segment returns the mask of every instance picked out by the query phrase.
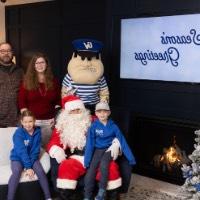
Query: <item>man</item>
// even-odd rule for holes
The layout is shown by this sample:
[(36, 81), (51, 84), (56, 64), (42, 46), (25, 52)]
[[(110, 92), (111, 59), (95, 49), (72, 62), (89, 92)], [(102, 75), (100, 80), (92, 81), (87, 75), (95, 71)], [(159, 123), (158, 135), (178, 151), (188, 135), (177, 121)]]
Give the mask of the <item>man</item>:
[(22, 76), (23, 72), (21, 68), (17, 67), (13, 62), (13, 52), (12, 48), (10, 44), (6, 42), (2, 42), (4, 43), (0, 43), (0, 95), (0, 127), (7, 127), (16, 126), (18, 122), (18, 117), (17, 100), (19, 85), (22, 78)]

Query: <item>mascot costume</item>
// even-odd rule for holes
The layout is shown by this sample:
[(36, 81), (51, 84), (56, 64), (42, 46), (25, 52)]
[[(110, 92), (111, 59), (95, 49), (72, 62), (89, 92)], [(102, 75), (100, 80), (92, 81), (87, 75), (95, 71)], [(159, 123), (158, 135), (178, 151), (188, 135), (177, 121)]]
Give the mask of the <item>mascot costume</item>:
[(88, 39), (79, 39), (73, 41), (74, 52), (71, 59), (68, 64), (68, 72), (63, 80), (62, 87), (62, 97), (72, 94), (72, 93), (80, 97), (80, 98), (85, 104), (86, 108), (90, 109), (93, 115), (94, 108), (96, 104), (100, 101), (109, 101), (109, 92), (107, 84), (104, 76), (103, 75), (104, 71), (104, 67), (101, 58), (100, 52), (103, 46), (103, 45), (100, 41)]
[[(49, 153), (50, 157), (55, 159), (59, 165), (56, 180), (56, 187), (59, 189), (61, 198), (67, 200), (72, 196), (73, 192), (77, 187), (78, 180), (85, 174), (86, 170), (84, 166), (84, 150), (86, 142), (86, 137), (87, 131), (91, 123), (91, 116), (89, 111), (85, 107), (82, 101), (78, 97), (71, 95), (62, 98), (62, 105), (63, 109), (57, 119), (57, 122), (52, 134), (51, 138), (47, 146), (47, 150)], [(118, 165), (112, 160), (109, 167), (109, 177), (107, 188), (107, 190), (112, 190), (121, 187), (121, 178), (119, 172)], [(114, 143), (109, 147), (112, 155), (112, 147), (116, 145)]]

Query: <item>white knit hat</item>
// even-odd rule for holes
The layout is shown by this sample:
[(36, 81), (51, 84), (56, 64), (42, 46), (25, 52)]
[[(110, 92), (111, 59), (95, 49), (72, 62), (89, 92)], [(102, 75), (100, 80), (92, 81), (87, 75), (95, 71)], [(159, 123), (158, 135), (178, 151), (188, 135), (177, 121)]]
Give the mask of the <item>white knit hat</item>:
[(71, 95), (64, 97), (62, 100), (62, 106), (65, 110), (69, 111), (77, 109), (85, 109), (85, 107), (83, 103), (80, 99), (79, 97), (72, 95)]

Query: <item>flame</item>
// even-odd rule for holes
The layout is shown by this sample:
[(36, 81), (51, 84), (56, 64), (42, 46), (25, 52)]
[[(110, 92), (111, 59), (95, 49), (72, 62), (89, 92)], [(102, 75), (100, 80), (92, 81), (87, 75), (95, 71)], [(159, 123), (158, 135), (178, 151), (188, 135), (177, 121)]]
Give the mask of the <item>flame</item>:
[(168, 147), (170, 148), (166, 151), (165, 156), (165, 157), (164, 159), (164, 156), (162, 156), (160, 160), (163, 161), (165, 159), (166, 157), (167, 161), (171, 164), (174, 164), (176, 162), (180, 162), (180, 161), (179, 157), (175, 148), (171, 146), (172, 147)]

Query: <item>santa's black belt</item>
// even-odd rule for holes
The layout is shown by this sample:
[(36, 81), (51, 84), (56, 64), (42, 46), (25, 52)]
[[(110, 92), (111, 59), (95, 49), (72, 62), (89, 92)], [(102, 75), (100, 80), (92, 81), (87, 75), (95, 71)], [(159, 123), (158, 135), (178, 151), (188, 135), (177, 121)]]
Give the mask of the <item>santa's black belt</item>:
[(84, 154), (84, 150), (81, 150), (75, 149), (73, 153), (70, 154), (72, 155), (76, 155), (83, 156)]

